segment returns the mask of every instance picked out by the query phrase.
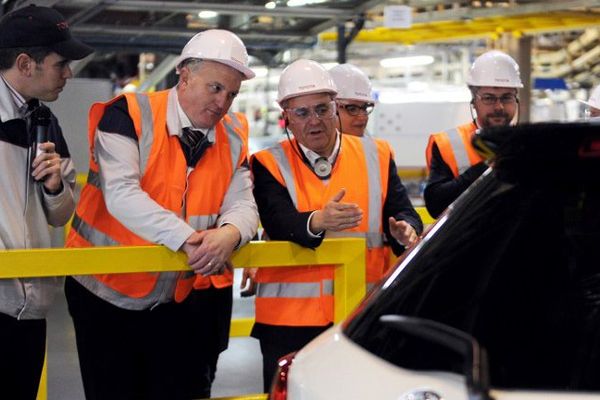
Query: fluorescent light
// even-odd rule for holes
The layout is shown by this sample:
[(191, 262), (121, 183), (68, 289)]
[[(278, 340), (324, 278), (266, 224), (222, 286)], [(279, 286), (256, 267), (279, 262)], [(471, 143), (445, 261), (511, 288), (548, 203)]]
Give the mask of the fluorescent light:
[(209, 19), (214, 18), (218, 15), (217, 12), (213, 11), (203, 10), (198, 13), (198, 17), (202, 19)]
[(265, 4), (265, 8), (269, 9), (273, 9), (276, 8), (276, 3), (274, 1), (270, 1)]
[(316, 4), (325, 2), (327, 0), (288, 0), (287, 5), (289, 7), (296, 7), (303, 6), (311, 4)]
[(264, 77), (266, 76), (268, 71), (266, 67), (254, 67), (252, 68), (251, 68), (257, 78)]
[(434, 62), (434, 57), (427, 55), (423, 56), (411, 56), (391, 58), (384, 59), (380, 60), (380, 65), (385, 68), (392, 68), (412, 66), (423, 66), (431, 64)]

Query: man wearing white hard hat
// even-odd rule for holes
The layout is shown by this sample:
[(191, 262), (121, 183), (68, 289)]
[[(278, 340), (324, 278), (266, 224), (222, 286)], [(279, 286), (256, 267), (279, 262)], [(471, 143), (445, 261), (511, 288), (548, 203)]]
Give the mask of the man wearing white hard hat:
[(523, 87), (517, 63), (508, 55), (500, 51), (492, 50), (483, 54), (476, 59), (469, 70), (467, 81), (472, 97), (470, 105), (473, 118), (470, 122), (447, 131), (430, 135), (426, 153), (426, 158), (429, 171), (429, 177), (424, 193), (425, 204), (430, 214), (436, 218), (486, 170), (487, 166), (481, 156), (476, 153), (470, 141), (478, 129), (510, 125), (518, 114), (518, 89)]
[(218, 354), (228, 344), (221, 334), (229, 328), (232, 276), (229, 260), (233, 250), (249, 241), (255, 234), (258, 223), (257, 209), (251, 192), (252, 184), (247, 161), (248, 123), (242, 114), (227, 113), (244, 80), (252, 78), (245, 46), (235, 34), (223, 30), (208, 30), (195, 35), (183, 49), (177, 64), (178, 84), (173, 89), (151, 93), (132, 93), (121, 95), (106, 103), (93, 104), (89, 116), (90, 166), (87, 183), (83, 189), (67, 242), (68, 247), (158, 244), (185, 254), (191, 270), (185, 272), (110, 274), (67, 278), (65, 290), (75, 329), (85, 394), (87, 399), (187, 399), (208, 397)]
[[(414, 244), (422, 230), (422, 224), (397, 176), (390, 148), (385, 142), (342, 134), (336, 130), (336, 87), (326, 69), (315, 61), (302, 59), (294, 62), (283, 71), (278, 86), (278, 102), (282, 109), (286, 129), (294, 135), (268, 149), (255, 153), (251, 159), (251, 166), (255, 181), (254, 192), (264, 230), (270, 239), (292, 241), (304, 247), (317, 248), (326, 237), (361, 237), (367, 239), (366, 284), (374, 284), (381, 278), (385, 264), (383, 249), (384, 235), (392, 243), (396, 252), (400, 253)], [(263, 357), (263, 374), (265, 390), (269, 388), (279, 358), (292, 351), (297, 350), (333, 323), (333, 266), (304, 267), (260, 269), (256, 274), (256, 321), (252, 335), (260, 340)]]
[(343, 133), (359, 136), (365, 136), (369, 116), (374, 109), (375, 105), (372, 93), (372, 85), (367, 75), (357, 67), (351, 64), (340, 64), (328, 70), (338, 90), (336, 101), (340, 130)]
[(587, 106), (586, 113), (586, 119), (591, 120), (598, 120), (600, 117), (600, 84), (592, 90), (590, 97), (588, 101), (580, 101)]

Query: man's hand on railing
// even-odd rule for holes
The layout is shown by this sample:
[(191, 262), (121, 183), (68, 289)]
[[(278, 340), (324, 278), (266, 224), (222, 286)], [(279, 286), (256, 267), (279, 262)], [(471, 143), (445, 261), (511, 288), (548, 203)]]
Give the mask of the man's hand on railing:
[(259, 268), (243, 268), (243, 274), (242, 279), (240, 287), (241, 291), (240, 292), (241, 297), (250, 297), (256, 294), (256, 286), (255, 275)]
[(205, 276), (222, 274), (226, 270), (228, 261), (233, 251), (239, 242), (240, 238), (239, 230), (231, 225), (225, 225), (219, 228), (192, 233), (181, 248), (188, 255), (188, 265), (193, 269), (195, 273)]

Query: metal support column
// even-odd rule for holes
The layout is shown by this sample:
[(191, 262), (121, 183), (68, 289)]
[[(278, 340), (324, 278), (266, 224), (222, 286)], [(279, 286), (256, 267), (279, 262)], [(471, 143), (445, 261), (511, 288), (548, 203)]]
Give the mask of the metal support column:
[(359, 32), (363, 28), (365, 21), (365, 14), (360, 14), (354, 21), (354, 25), (351, 31), (350, 31), (346, 37), (346, 30), (344, 22), (339, 23), (337, 27), (338, 33), (337, 39), (338, 63), (343, 64), (347, 62), (346, 55), (346, 50), (348, 46), (355, 38)]
[(532, 36), (527, 36), (517, 37), (511, 36), (511, 40), (509, 42), (509, 52), (516, 61), (520, 68), (520, 74), (524, 87), (519, 90), (519, 98), (520, 100), (519, 109), (520, 114), (519, 119), (519, 123), (525, 123), (530, 121), (532, 84), (531, 73), (532, 69), (531, 64)]

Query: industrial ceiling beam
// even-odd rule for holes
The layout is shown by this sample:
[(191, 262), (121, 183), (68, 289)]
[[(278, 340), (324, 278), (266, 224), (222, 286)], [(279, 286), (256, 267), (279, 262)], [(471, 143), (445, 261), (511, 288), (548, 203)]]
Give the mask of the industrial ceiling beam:
[[(426, 23), (417, 23), (406, 29), (377, 28), (361, 31), (354, 40), (364, 42), (383, 42), (409, 44), (420, 43), (442, 43), (452, 41), (462, 41), (486, 38), (496, 39), (503, 33), (512, 33), (517, 36), (525, 34), (536, 34), (572, 30), (580, 30), (591, 27), (597, 27), (599, 18), (598, 13), (582, 12), (554, 12), (505, 17), (481, 18), (465, 21), (449, 21)], [(318, 36), (321, 41), (337, 41), (337, 32), (326, 32)]]
[(82, 23), (92, 18), (96, 15), (104, 11), (108, 5), (114, 3), (119, 0), (103, 0), (96, 4), (83, 9), (68, 18), (68, 21), (71, 26)]
[[(146, 11), (163, 12), (196, 13), (203, 10), (214, 11), (226, 15), (237, 15), (242, 13), (252, 15), (307, 18), (322, 19), (338, 19), (351, 18), (353, 14), (353, 10), (344, 10), (320, 7), (277, 7), (273, 9), (268, 9), (263, 6), (258, 6), (242, 4), (238, 4), (230, 2), (216, 3), (197, 3), (178, 1), (159, 1), (137, 0), (120, 0), (114, 4), (109, 5), (106, 9), (116, 11), (131, 11), (135, 12)], [(77, 6), (79, 7), (90, 4), (87, 1), (75, 0), (69, 2), (69, 6)]]
[(370, 0), (364, 2), (350, 11), (347, 16), (340, 16), (337, 18), (329, 20), (323, 23), (317, 25), (311, 28), (309, 34), (315, 36), (326, 30), (331, 28), (337, 25), (340, 21), (344, 21), (353, 19), (359, 15), (363, 14), (375, 7), (385, 2), (387, 0)]
[[(130, 26), (97, 25), (86, 24), (73, 27), (72, 31), (75, 35), (82, 34), (97, 34), (115, 36), (133, 36), (137, 35), (144, 36), (158, 36), (166, 38), (180, 38), (189, 39), (197, 33), (197, 30), (183, 29), (171, 29), (167, 28)], [(307, 38), (301, 33), (295, 34), (264, 32), (241, 31), (235, 33), (243, 40), (262, 40), (267, 39), (289, 41), (314, 41), (314, 38)]]
[(498, 16), (513, 16), (558, 11), (563, 11), (581, 8), (589, 8), (600, 7), (600, 0), (561, 0), (553, 2), (549, 1), (532, 4), (520, 4), (516, 7), (503, 7), (477, 8), (465, 7), (445, 10), (421, 12), (413, 16), (413, 23), (422, 23), (442, 21), (465, 20)]

